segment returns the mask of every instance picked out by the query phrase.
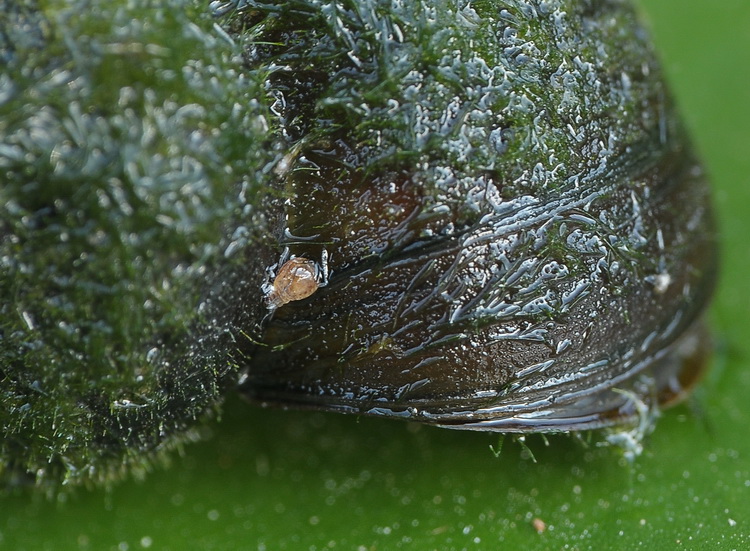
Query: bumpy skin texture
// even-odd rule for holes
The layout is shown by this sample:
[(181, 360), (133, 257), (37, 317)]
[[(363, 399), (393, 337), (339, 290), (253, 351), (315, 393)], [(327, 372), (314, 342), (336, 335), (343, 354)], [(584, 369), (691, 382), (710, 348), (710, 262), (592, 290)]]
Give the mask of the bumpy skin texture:
[[(3, 476), (9, 481), (33, 478), (41, 485), (109, 480), (193, 436), (197, 420), (212, 415), (225, 392), (241, 379), (243, 393), (255, 400), (474, 426), (484, 420), (500, 430), (571, 430), (620, 421), (633, 413), (632, 402), (606, 389), (613, 386), (647, 396), (655, 386), (641, 374), (669, 352), (706, 304), (713, 276), (713, 236), (707, 192), (671, 107), (650, 47), (628, 4), (620, 1), (480, 1), (473, 3), (367, 0), (215, 1), (209, 6), (181, 1), (100, 1), (33, 4), (5, 0), (0, 11), (0, 373)], [(269, 310), (264, 292), (288, 255), (314, 260), (331, 275), (310, 297)], [(681, 388), (679, 361), (655, 390)]]
[[(285, 225), (279, 239), (294, 254), (316, 259), (326, 250), (331, 282), (309, 299), (282, 307), (248, 345), (244, 391), (256, 400), (400, 417), (463, 428), (524, 432), (577, 430), (633, 420), (640, 405), (672, 400), (696, 379), (702, 344), (694, 330), (677, 344), (705, 306), (713, 283), (714, 235), (706, 184), (672, 109), (652, 50), (629, 5), (620, 1), (479, 2), (469, 5), (434, 2), (359, 2), (355, 4), (322, 1), (294, 2), (273, 21), (257, 23), (259, 39), (283, 46), (248, 48), (254, 64), (271, 59), (278, 68), (269, 80), (295, 154), (284, 176), (292, 200), (285, 204)], [(310, 67), (308, 52), (325, 61)], [(249, 27), (258, 13), (247, 8)]]

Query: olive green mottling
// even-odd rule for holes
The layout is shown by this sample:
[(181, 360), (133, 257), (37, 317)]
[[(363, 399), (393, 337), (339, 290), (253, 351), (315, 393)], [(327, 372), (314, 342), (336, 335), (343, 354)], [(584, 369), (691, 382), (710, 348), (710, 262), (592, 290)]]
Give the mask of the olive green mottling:
[[(365, 160), (364, 172), (397, 166), (424, 167), (417, 176), (434, 189), (436, 205), (444, 202), (446, 193), (463, 198), (481, 170), (502, 180), (505, 199), (565, 186), (571, 176), (587, 174), (657, 128), (666, 90), (654, 75), (659, 73), (651, 48), (628, 1), (612, 0), (601, 2), (559, 0), (540, 2), (513, 1), (454, 4), (449, 2), (291, 0), (278, 5), (240, 0), (237, 28), (251, 29), (245, 37), (251, 63), (273, 63), (269, 81), (291, 100), (293, 113), (303, 104), (300, 136), (305, 144), (314, 143), (342, 127), (353, 134), (351, 141), (371, 149)], [(259, 20), (259, 14), (267, 10), (274, 16)]]
[(226, 263), (223, 254), (247, 196), (261, 185), (252, 173), (268, 162), (258, 82), (238, 73), (239, 49), (217, 30), (206, 11), (187, 2), (140, 2), (4, 3), (0, 41), (0, 172), (0, 350), (2, 453), (4, 479), (29, 476), (41, 484), (106, 480), (131, 465), (141, 469), (144, 457), (189, 437), (193, 420), (208, 415), (233, 378), (227, 355), (198, 344), (198, 339), (217, 341), (221, 327), (211, 327), (211, 302), (199, 313), (197, 304), (208, 294), (206, 277)]

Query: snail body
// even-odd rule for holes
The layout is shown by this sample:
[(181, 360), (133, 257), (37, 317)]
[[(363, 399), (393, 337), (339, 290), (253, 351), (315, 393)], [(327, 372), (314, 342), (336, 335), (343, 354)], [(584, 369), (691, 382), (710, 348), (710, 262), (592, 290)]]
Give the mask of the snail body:
[[(245, 348), (242, 392), (255, 402), (413, 420), (453, 428), (510, 432), (556, 432), (638, 424), (645, 413), (684, 398), (703, 372), (709, 347), (700, 320), (715, 278), (715, 234), (705, 178), (671, 104), (654, 55), (630, 7), (619, 1), (588, 6), (562, 0), (543, 4), (509, 1), (495, 14), (466, 6), (456, 11), (442, 4), (428, 7), (445, 30), (428, 45), (420, 44), (417, 12), (428, 8), (420, 2), (397, 8), (384, 20), (349, 13), (342, 23), (323, 23), (326, 36), (380, 36), (353, 62), (315, 45), (332, 64), (307, 71), (295, 51), (257, 51), (289, 69), (270, 78), (268, 87), (293, 98), (279, 114), (280, 124), (303, 119), (301, 113), (315, 112), (319, 120), (357, 119), (361, 125), (322, 139), (309, 139), (315, 128), (289, 128), (298, 145), (281, 182), (292, 199), (285, 204), (278, 246), (314, 258), (323, 242), (333, 257), (331, 281), (304, 303), (290, 303), (259, 328)], [(390, 55), (399, 61), (391, 70), (403, 76), (383, 97), (373, 94), (368, 83), (389, 78), (379, 62)], [(453, 52), (449, 71), (423, 65), (424, 52)], [(319, 101), (316, 86), (341, 91), (335, 100)], [(300, 20), (294, 34), (305, 44), (309, 23)], [(386, 32), (397, 20), (402, 33)], [(362, 2), (363, 13), (376, 2)]]
[[(59, 14), (76, 6), (12, 6), (0, 32), (0, 168), (0, 347), (4, 479), (30, 478), (40, 485), (110, 480), (192, 437), (192, 424), (214, 412), (226, 393), (237, 389), (252, 402), (412, 420), (445, 427), (508, 432), (562, 432), (637, 423), (648, 412), (683, 398), (704, 371), (710, 349), (701, 321), (716, 275), (715, 232), (708, 186), (672, 104), (650, 44), (629, 3), (513, 0), (490, 3), (364, 0), (290, 0), (266, 4), (241, 0), (213, 1), (214, 15), (135, 2), (94, 0), (97, 8)], [(217, 20), (234, 41), (216, 34)]]
[(318, 269), (313, 261), (302, 258), (293, 258), (284, 263), (275, 277), (267, 293), (266, 299), (270, 309), (275, 309), (290, 302), (304, 299), (312, 295), (319, 287)]

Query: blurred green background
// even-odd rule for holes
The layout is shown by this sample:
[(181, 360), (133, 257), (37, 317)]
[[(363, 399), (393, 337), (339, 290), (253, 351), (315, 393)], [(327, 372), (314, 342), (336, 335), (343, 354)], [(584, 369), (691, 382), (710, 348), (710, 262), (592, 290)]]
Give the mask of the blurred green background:
[[(157, 468), (143, 481), (128, 481), (110, 490), (78, 491), (57, 503), (26, 495), (0, 500), (0, 550), (258, 550), (521, 549), (750, 549), (750, 368), (750, 294), (746, 290), (750, 264), (750, 47), (750, 3), (745, 0), (723, 0), (716, 9), (699, 0), (640, 0), (684, 116), (712, 176), (722, 232), (723, 254), (722, 280), (712, 313), (718, 348), (713, 369), (691, 402), (666, 412), (648, 441), (645, 453), (630, 467), (616, 452), (561, 437), (551, 438), (548, 446), (537, 436), (527, 440), (538, 462), (530, 461), (519, 445), (508, 440), (499, 459), (488, 448), (498, 442), (494, 435), (455, 432), (385, 421), (320, 414), (261, 410), (231, 398), (222, 421), (212, 425), (206, 441), (186, 447), (169, 468)], [(535, 518), (545, 522), (542, 534), (534, 529)]]

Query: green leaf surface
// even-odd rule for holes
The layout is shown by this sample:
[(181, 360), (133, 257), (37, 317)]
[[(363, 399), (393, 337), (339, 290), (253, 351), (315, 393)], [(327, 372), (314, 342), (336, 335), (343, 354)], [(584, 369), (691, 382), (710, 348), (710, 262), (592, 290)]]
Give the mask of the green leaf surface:
[(168, 468), (157, 467), (142, 481), (128, 481), (108, 490), (79, 490), (57, 503), (24, 493), (0, 501), (0, 550), (178, 550), (467, 549), (750, 549), (750, 441), (745, 430), (749, 423), (750, 297), (745, 288), (750, 266), (750, 187), (745, 184), (750, 170), (747, 77), (750, 70), (750, 4), (742, 0), (728, 0), (712, 11), (696, 0), (641, 0), (679, 105), (713, 180), (723, 243), (722, 276), (712, 314), (717, 350), (713, 367), (690, 403), (665, 412), (646, 444), (645, 453), (630, 466), (615, 450), (582, 443), (568, 437), (528, 437), (527, 444), (537, 460), (533, 462), (524, 448), (508, 439), (498, 459), (489, 448), (499, 443), (495, 435), (457, 432), (376, 419), (360, 419), (329, 414), (262, 410), (231, 398), (220, 421), (210, 424), (211, 434), (200, 444), (186, 446)]

